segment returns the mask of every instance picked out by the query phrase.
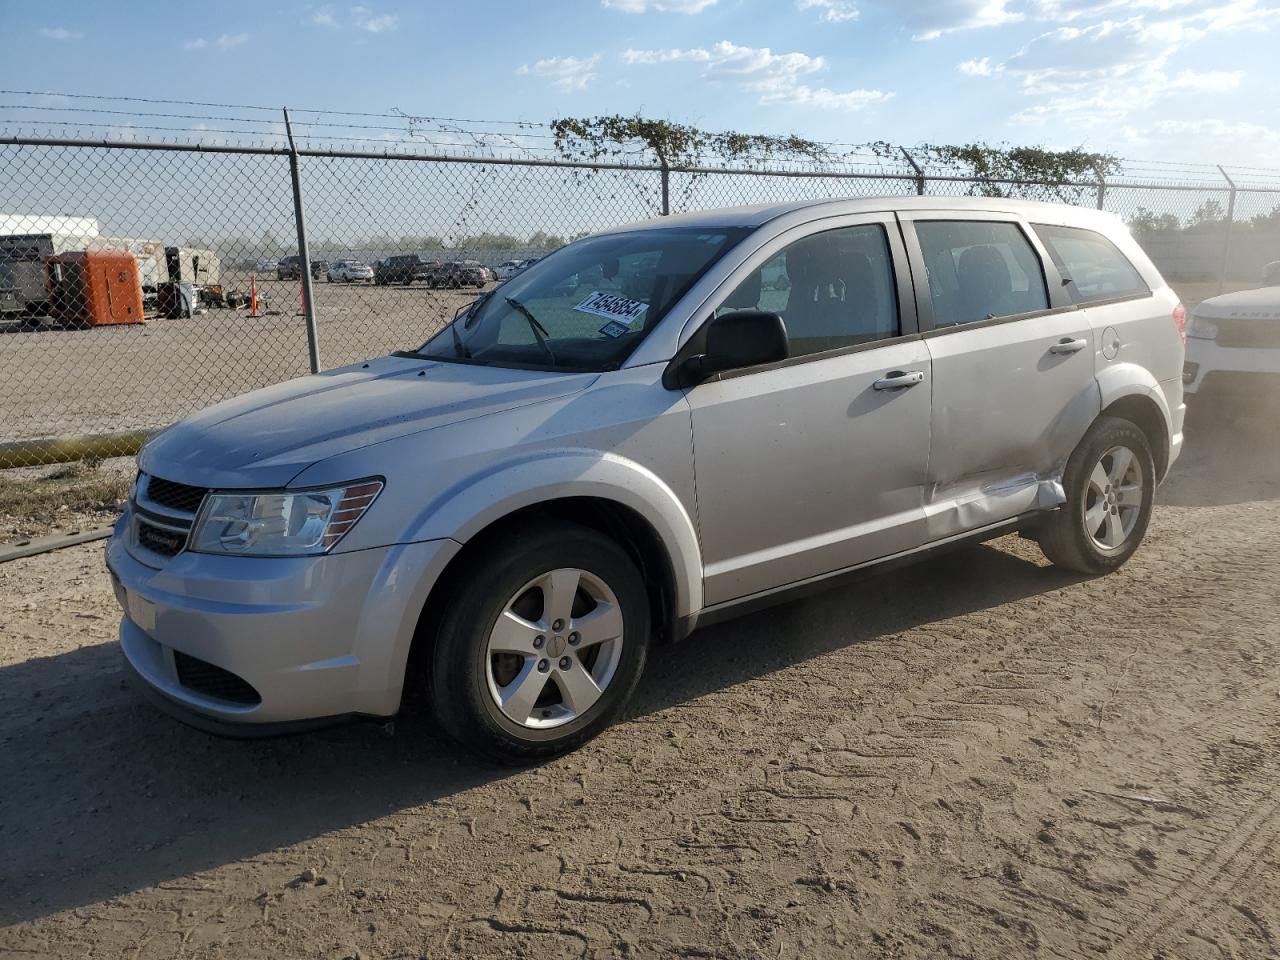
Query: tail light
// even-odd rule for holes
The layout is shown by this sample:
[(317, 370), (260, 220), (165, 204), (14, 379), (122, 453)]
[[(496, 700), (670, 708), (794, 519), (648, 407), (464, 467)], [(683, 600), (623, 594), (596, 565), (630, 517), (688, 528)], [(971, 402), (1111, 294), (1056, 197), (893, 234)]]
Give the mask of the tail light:
[(1187, 313), (1183, 303), (1177, 304), (1172, 312), (1172, 320), (1178, 332), (1181, 342), (1185, 346), (1187, 338)]

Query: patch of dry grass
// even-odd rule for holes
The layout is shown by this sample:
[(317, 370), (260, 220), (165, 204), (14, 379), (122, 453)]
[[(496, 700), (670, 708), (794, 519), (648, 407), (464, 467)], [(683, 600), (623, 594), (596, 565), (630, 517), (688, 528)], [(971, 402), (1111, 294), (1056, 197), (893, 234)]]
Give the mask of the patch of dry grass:
[(121, 510), (132, 478), (132, 472), (89, 461), (77, 461), (36, 472), (29, 470), (0, 471), (0, 538), (40, 535), (55, 529), (108, 523)]

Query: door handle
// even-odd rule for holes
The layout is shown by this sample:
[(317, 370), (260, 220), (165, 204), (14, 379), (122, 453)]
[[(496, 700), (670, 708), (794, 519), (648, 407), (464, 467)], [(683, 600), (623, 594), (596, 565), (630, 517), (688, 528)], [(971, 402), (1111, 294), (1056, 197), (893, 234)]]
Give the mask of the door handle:
[(1064, 338), (1049, 347), (1049, 353), (1061, 355), (1073, 354), (1083, 349), (1088, 345), (1088, 341), (1083, 338), (1076, 339), (1070, 338)]
[(893, 371), (873, 382), (873, 388), (878, 391), (888, 391), (908, 388), (924, 381), (925, 377), (923, 371), (917, 370), (913, 371)]

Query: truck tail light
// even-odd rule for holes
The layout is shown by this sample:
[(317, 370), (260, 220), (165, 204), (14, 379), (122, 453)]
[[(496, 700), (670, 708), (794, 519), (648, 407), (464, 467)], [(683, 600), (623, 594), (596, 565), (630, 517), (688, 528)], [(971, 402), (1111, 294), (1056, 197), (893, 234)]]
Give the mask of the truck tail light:
[(1172, 320), (1178, 332), (1181, 342), (1185, 346), (1187, 338), (1187, 311), (1182, 303), (1178, 303), (1172, 311)]

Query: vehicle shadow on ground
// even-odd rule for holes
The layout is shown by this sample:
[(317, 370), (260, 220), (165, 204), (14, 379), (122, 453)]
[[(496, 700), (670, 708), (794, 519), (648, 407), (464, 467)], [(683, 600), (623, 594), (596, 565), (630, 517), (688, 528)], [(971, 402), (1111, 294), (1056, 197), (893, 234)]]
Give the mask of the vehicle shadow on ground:
[(1193, 406), (1187, 419), (1183, 452), (1157, 496), (1157, 503), (1177, 507), (1210, 507), (1257, 501), (1280, 499), (1280, 434), (1273, 415), (1267, 410), (1250, 415), (1222, 408), (1198, 410)]
[[(114, 644), (104, 644), (0, 668), (0, 833), (6, 853), (0, 860), (0, 923), (30, 920), (238, 861), (508, 777), (512, 771), (469, 757), (436, 739), (421, 707), (407, 710), (393, 725), (360, 724), (272, 741), (226, 741), (189, 729), (157, 712), (126, 687)], [(852, 644), (867, 644), (926, 624), (1063, 587), (1076, 578), (989, 544), (968, 549), (705, 630), (654, 655), (629, 715), (640, 717)]]

